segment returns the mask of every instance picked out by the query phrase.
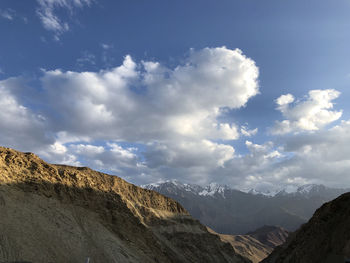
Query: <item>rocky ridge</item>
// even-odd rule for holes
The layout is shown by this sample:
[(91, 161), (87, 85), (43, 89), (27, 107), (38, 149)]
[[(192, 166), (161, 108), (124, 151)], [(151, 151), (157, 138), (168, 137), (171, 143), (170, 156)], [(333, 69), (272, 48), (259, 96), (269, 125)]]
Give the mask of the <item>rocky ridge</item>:
[(88, 258), (91, 263), (98, 262), (248, 262), (250, 261), (236, 254), (230, 246), (220, 241), (218, 237), (209, 233), (205, 227), (191, 217), (187, 211), (177, 202), (156, 192), (135, 186), (117, 177), (97, 172), (85, 167), (74, 167), (62, 165), (50, 165), (31, 153), (23, 153), (7, 148), (0, 147), (0, 262), (22, 261), (35, 262), (85, 262)]

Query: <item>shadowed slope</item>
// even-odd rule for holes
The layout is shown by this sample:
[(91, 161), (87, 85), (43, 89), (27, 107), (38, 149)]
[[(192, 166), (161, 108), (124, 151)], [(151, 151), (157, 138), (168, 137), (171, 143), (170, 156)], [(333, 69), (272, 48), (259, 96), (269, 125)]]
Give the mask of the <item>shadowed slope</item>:
[(332, 201), (325, 204), (317, 210), (311, 219), (298, 230), (289, 237), (284, 245), (276, 248), (270, 256), (262, 262), (276, 263), (280, 262), (289, 263), (306, 263), (311, 262), (340, 263), (348, 262), (345, 260), (350, 258), (350, 193), (346, 193)]

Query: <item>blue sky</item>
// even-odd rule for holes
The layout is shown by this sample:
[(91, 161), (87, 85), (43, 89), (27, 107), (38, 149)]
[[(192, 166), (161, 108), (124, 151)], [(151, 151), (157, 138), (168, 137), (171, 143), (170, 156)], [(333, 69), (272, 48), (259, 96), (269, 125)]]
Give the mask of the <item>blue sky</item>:
[(333, 186), (350, 186), (350, 178), (347, 172), (350, 167), (349, 122), (350, 107), (348, 103), (350, 79), (350, 33), (349, 1), (271, 1), (206, 1), (113, 1), (91, 0), (5, 0), (0, 2), (0, 30), (2, 34), (0, 54), (0, 144), (26, 151), (33, 151), (49, 162), (89, 166), (99, 170), (118, 175), (136, 184), (172, 179), (201, 184), (212, 182), (225, 183), (240, 189), (254, 188), (267, 189), (311, 183), (321, 183)]

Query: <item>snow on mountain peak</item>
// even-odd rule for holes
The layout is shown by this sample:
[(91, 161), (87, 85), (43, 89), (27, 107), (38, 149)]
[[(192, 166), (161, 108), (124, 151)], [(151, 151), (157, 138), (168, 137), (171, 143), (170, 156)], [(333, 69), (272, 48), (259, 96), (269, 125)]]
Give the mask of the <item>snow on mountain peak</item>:
[(273, 197), (277, 195), (279, 196), (290, 195), (308, 195), (311, 193), (320, 191), (320, 190), (325, 188), (326, 187), (322, 185), (312, 184), (308, 184), (300, 186), (290, 185), (289, 185), (285, 187), (277, 189), (271, 190), (266, 189), (262, 190), (253, 189), (245, 190), (244, 192), (251, 194), (258, 195), (262, 195), (270, 197)]
[(305, 185), (298, 187), (297, 192), (303, 194), (309, 194), (309, 193), (317, 191), (317, 192), (323, 189), (325, 189), (325, 186), (321, 185), (313, 184), (309, 184)]
[(177, 191), (181, 190), (189, 192), (194, 192), (192, 193), (198, 194), (198, 192), (202, 190), (202, 187), (195, 185), (184, 183), (182, 183), (175, 179), (171, 179), (171, 180), (162, 181), (157, 183), (153, 183), (142, 185), (140, 186), (143, 188), (151, 190), (158, 190), (161, 188), (165, 187), (169, 190), (168, 191), (172, 192), (176, 194)]
[(216, 193), (221, 195), (224, 199), (225, 197), (225, 190), (231, 189), (226, 185), (220, 185), (216, 183), (211, 183), (207, 186), (200, 192), (198, 194), (202, 196), (214, 196)]
[(277, 190), (265, 190), (263, 191), (259, 190), (252, 188), (254, 189), (245, 190), (243, 191), (249, 194), (257, 195), (261, 195), (269, 197), (273, 197), (274, 196), (279, 192), (281, 191)]
[[(180, 182), (175, 179), (155, 183), (151, 183), (146, 185), (142, 185), (140, 186), (146, 189), (159, 191), (160, 190), (166, 188), (168, 192), (173, 192), (171, 193), (177, 194), (182, 191), (191, 192), (194, 194), (202, 196), (209, 196), (214, 197), (218, 195), (225, 198), (225, 191), (233, 189), (226, 185), (222, 185), (215, 183), (211, 183), (204, 188), (198, 185), (183, 183)], [(261, 195), (269, 197), (280, 196), (295, 195), (310, 196), (318, 193), (326, 189), (326, 187), (322, 185), (312, 184), (301, 185), (303, 186), (289, 185), (282, 188), (269, 189), (265, 187), (260, 189), (255, 188), (240, 190), (241, 191), (249, 194), (256, 195)]]

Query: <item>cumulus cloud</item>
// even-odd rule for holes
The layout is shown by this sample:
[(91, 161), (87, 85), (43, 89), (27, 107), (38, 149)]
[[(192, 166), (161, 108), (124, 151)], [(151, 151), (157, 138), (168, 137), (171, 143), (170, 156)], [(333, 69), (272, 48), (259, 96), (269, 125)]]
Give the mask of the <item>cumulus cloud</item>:
[(71, 145), (68, 147), (70, 152), (82, 159), (84, 163), (89, 163), (93, 168), (106, 171), (112, 171), (117, 174), (121, 173), (125, 173), (127, 171), (133, 171), (134, 174), (137, 169), (138, 171), (138, 166), (142, 166), (142, 164), (134, 151), (138, 150), (135, 148), (124, 148), (117, 143), (113, 142), (109, 142), (106, 146), (99, 146), (87, 144), (81, 144)]
[(144, 156), (148, 162), (148, 165), (153, 168), (158, 166), (181, 167), (224, 167), (225, 162), (233, 158), (234, 154), (234, 148), (229, 145), (214, 143), (208, 140), (200, 140), (194, 141), (185, 141), (163, 144), (156, 143), (148, 146), (148, 149)]
[[(237, 109), (246, 105), (247, 101), (258, 93), (258, 69), (253, 61), (245, 56), (239, 49), (231, 50), (225, 47), (192, 50), (182, 63), (172, 69), (154, 61), (144, 61), (137, 63), (130, 56), (126, 56), (122, 65), (114, 68), (97, 72), (79, 72), (55, 70), (43, 71), (40, 88), (31, 89), (23, 85), (4, 86), (5, 90), (21, 105), (35, 105), (35, 112), (27, 116), (42, 116), (41, 130), (50, 137), (50, 141), (41, 147), (41, 155), (53, 162), (62, 162), (79, 165), (86, 163), (96, 168), (114, 171), (120, 175), (134, 174), (143, 180), (161, 176), (163, 172), (171, 174), (181, 173), (185, 177), (190, 177), (194, 174), (206, 178), (212, 169), (223, 168), (234, 156), (234, 148), (225, 142), (239, 138), (241, 128), (237, 124), (225, 121), (221, 117), (230, 109)], [(123, 146), (118, 142), (125, 142), (142, 145), (142, 151), (133, 150)], [(243, 127), (245, 135), (256, 133)], [(108, 143), (103, 146), (94, 144), (96, 141)], [(15, 114), (10, 113), (7, 118), (15, 118)], [(8, 144), (8, 140), (2, 139), (1, 144)]]
[(11, 88), (15, 88), (18, 83), (16, 79), (9, 79), (4, 81), (0, 81), (0, 141), (4, 144), (19, 148), (24, 150), (28, 150), (32, 149), (35, 150), (39, 149), (40, 145), (45, 145), (54, 142), (46, 134), (44, 127), (45, 118), (38, 114), (33, 113), (30, 109), (21, 104), (15, 96), (11, 92)]
[(216, 179), (230, 184), (242, 189), (249, 189), (253, 188), (263, 190), (279, 189), (287, 187), (296, 187), (305, 184), (313, 183), (342, 188), (350, 186), (350, 176), (348, 171), (350, 170), (350, 121), (341, 121), (341, 123), (331, 128), (318, 130), (312, 133), (304, 133), (292, 134), (274, 142), (270, 142), (259, 145), (246, 140), (246, 146), (250, 153), (241, 156), (237, 156), (226, 163), (226, 170), (219, 170), (215, 171)]
[(60, 143), (56, 141), (56, 142), (53, 143), (49, 145), (45, 145), (38, 149), (36, 152), (39, 156), (43, 158), (47, 161), (51, 163), (63, 164), (77, 166), (82, 166), (82, 163), (78, 160), (78, 156), (68, 150), (68, 149), (65, 145)]
[[(272, 131), (273, 134), (283, 134), (302, 131), (313, 131), (318, 130), (328, 124), (333, 122), (341, 117), (343, 111), (338, 111), (332, 110), (334, 105), (332, 101), (340, 95), (340, 92), (333, 89), (328, 89), (326, 90), (313, 90), (309, 91), (308, 95), (304, 100), (296, 101), (293, 95), (289, 94), (280, 96), (276, 101), (278, 109), (286, 119), (282, 121), (277, 121)], [(293, 106), (290, 105), (295, 102)]]
[(37, 10), (37, 13), (45, 29), (54, 32), (56, 40), (59, 40), (60, 35), (69, 30), (69, 26), (67, 22), (62, 21), (55, 13), (56, 9), (67, 9), (72, 13), (74, 8), (81, 8), (87, 5), (89, 6), (92, 2), (92, 0), (37, 0), (39, 7)]
[(45, 100), (52, 111), (57, 113), (49, 119), (57, 131), (68, 131), (72, 134), (83, 135), (103, 139), (143, 142), (166, 140), (177, 138), (194, 138), (214, 140), (219, 139), (230, 140), (237, 139), (239, 135), (238, 129), (234, 123), (221, 123), (217, 119), (223, 112), (223, 108), (239, 108), (245, 105), (249, 98), (258, 93), (257, 79), (258, 75), (258, 70), (253, 61), (243, 55), (240, 50), (230, 50), (225, 47), (192, 51), (184, 64), (171, 69), (155, 62), (144, 62), (138, 65), (130, 56), (126, 56), (122, 65), (107, 71), (93, 72), (63, 72), (59, 70), (47, 71), (42, 78)]
[(227, 183), (241, 189), (248, 188), (256, 188), (262, 184), (271, 183), (269, 179), (272, 174), (271, 174), (274, 164), (283, 160), (284, 156), (277, 148), (273, 142), (269, 141), (263, 144), (257, 144), (246, 140), (245, 145), (249, 152), (244, 155), (238, 155), (226, 163), (226, 169), (219, 169), (216, 173), (216, 180)]
[[(243, 55), (241, 51), (221, 47), (190, 51), (182, 63), (171, 69), (156, 61), (137, 62), (127, 55), (121, 66), (97, 72), (79, 72), (55, 70), (43, 71), (39, 87), (33, 88), (19, 77), (0, 81), (0, 144), (28, 151), (34, 151), (50, 162), (86, 166), (121, 176), (135, 183), (146, 183), (174, 178), (187, 182), (205, 184), (212, 181), (229, 184), (233, 187), (266, 189), (278, 186), (295, 186), (307, 183), (324, 183), (328, 185), (339, 186), (350, 183), (347, 172), (350, 167), (350, 121), (344, 121), (332, 128), (325, 129), (326, 125), (340, 118), (342, 112), (333, 110), (333, 101), (340, 93), (334, 90), (311, 90), (303, 100), (296, 100), (292, 94), (281, 95), (276, 101), (277, 108), (286, 119), (276, 123), (273, 132), (282, 136), (264, 143), (256, 143), (254, 137), (258, 130), (248, 128), (248, 123), (240, 126), (236, 123), (226, 121), (225, 115), (229, 109), (238, 109), (245, 106), (249, 99), (258, 93), (258, 69), (252, 60)], [(243, 155), (235, 151), (234, 141), (241, 136), (250, 137), (245, 143), (247, 153)]]
[(270, 172), (275, 177), (265, 178), (263, 179), (278, 184), (284, 183), (285, 185), (290, 184), (298, 185), (308, 183), (320, 183), (336, 187), (346, 187), (350, 185), (350, 176), (348, 172), (350, 168), (350, 121), (342, 121), (340, 124), (326, 130), (319, 130), (313, 133), (301, 133), (286, 137), (280, 150), (290, 157), (280, 161), (271, 166)]

